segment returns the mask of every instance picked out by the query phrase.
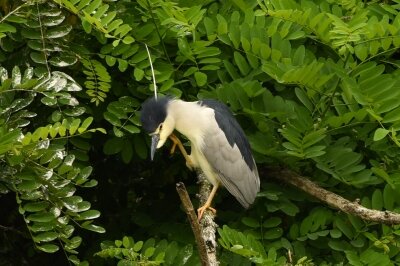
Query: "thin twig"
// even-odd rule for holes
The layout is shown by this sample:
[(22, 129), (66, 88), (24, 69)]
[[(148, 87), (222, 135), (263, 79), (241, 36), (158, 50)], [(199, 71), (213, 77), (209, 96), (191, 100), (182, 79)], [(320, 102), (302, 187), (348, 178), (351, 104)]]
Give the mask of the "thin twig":
[(37, 2), (36, 5), (38, 14), (38, 18), (40, 29), (42, 44), (43, 52), (45, 60), (46, 66), (49, 76), (51, 75), (50, 70), (49, 64), (48, 63), (46, 51), (45, 40), (44, 36), (42, 23), (41, 20), (41, 14), (39, 9), (39, 5)]
[(155, 18), (153, 14), (153, 9), (151, 5), (150, 4), (149, 0), (145, 0), (147, 1), (148, 9), (149, 12), (156, 30), (156, 32), (160, 40), (163, 50), (165, 56), (170, 64), (172, 65), (172, 63), (168, 55), (168, 53), (165, 46), (164, 39), (163, 39), (159, 30), (158, 25), (155, 20)]
[(364, 207), (357, 202), (352, 202), (332, 192), (326, 190), (308, 179), (308, 178), (301, 176), (294, 172), (286, 169), (281, 170), (274, 170), (270, 171), (271, 175), (278, 180), (281, 180), (294, 186), (313, 196), (334, 208), (355, 216), (357, 216), (364, 220), (369, 221), (376, 222), (389, 225), (400, 224), (400, 214), (395, 212), (374, 210)]
[(201, 265), (206, 266), (210, 265), (209, 261), (205, 242), (202, 236), (202, 234), (198, 220), (189, 196), (185, 187), (184, 183), (180, 182), (176, 184), (176, 189), (179, 195), (185, 211), (188, 217), (192, 230), (194, 234), (201, 262)]
[(26, 6), (30, 5), (32, 4), (27, 2), (19, 6), (13, 10), (11, 11), (6, 15), (2, 18), (0, 20), (0, 24), (4, 22), (7, 18), (15, 13), (20, 9)]

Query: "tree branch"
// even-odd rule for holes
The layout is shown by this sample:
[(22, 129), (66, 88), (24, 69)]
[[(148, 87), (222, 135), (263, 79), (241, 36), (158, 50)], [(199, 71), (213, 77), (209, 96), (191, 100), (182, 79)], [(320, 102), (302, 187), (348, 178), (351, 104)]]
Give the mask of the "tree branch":
[(192, 204), (186, 189), (184, 183), (180, 182), (176, 184), (176, 189), (179, 195), (184, 208), (189, 220), (192, 230), (194, 234), (202, 266), (209, 266), (210, 264), (205, 243), (204, 238), (203, 240), (202, 234), (198, 220)]
[(276, 170), (269, 171), (276, 180), (281, 180), (294, 186), (313, 196), (332, 207), (342, 211), (348, 214), (354, 215), (359, 217), (364, 220), (376, 222), (391, 225), (396, 224), (400, 224), (400, 214), (389, 211), (383, 211), (373, 210), (366, 208), (362, 206), (357, 202), (352, 202), (332, 192), (326, 190), (322, 188), (316, 184), (305, 177), (301, 176), (296, 173), (286, 169), (280, 170)]
[[(215, 215), (212, 211), (208, 210), (205, 211), (199, 225), (198, 219), (185, 187), (183, 183), (176, 183), (176, 188), (186, 213), (187, 213), (190, 224), (195, 237), (195, 241), (196, 241), (200, 258), (202, 265), (213, 266), (218, 266), (219, 264), (216, 253), (217, 253), (217, 249), (216, 233), (218, 225), (214, 221)], [(213, 186), (208, 181), (203, 173), (198, 169), (197, 174), (199, 180), (200, 188), (198, 196), (200, 206), (203, 206), (207, 200)]]
[[(202, 236), (206, 244), (209, 261), (211, 266), (215, 266), (219, 265), (217, 258), (217, 248), (216, 233), (218, 225), (214, 221), (215, 217), (215, 213), (207, 209), (204, 213), (200, 223), (202, 231)], [(202, 206), (205, 204), (211, 191), (213, 186), (207, 179), (204, 174), (199, 170), (197, 174), (200, 186), (199, 195), (199, 205)]]

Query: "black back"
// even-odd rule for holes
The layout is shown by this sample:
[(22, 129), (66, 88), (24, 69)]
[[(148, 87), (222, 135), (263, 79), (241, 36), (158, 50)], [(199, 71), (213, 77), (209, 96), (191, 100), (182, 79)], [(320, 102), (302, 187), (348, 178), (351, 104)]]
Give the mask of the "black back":
[(146, 100), (142, 105), (141, 113), (140, 118), (142, 125), (143, 129), (148, 133), (153, 133), (162, 122), (166, 119), (167, 113), (167, 108), (169, 101), (172, 99), (168, 97), (164, 97), (156, 99), (153, 97)]
[(237, 121), (228, 107), (224, 104), (218, 101), (210, 99), (199, 101), (199, 105), (204, 105), (208, 107), (213, 109), (215, 113), (215, 117), (218, 125), (224, 133), (229, 143), (232, 147), (236, 144), (247, 165), (248, 165), (251, 170), (253, 170), (255, 166), (251, 151), (250, 145), (243, 130)]

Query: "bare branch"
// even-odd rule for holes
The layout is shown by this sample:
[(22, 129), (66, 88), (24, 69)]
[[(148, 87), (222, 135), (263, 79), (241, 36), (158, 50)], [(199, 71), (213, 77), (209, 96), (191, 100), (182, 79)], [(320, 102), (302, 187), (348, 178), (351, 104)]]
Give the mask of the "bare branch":
[(192, 230), (194, 234), (201, 262), (201, 265), (205, 266), (209, 266), (210, 265), (207, 253), (206, 245), (205, 244), (197, 217), (184, 184), (184, 183), (180, 182), (176, 184), (176, 189), (179, 195), (185, 211), (188, 217)]
[[(194, 209), (187, 192), (183, 183), (176, 183), (176, 188), (189, 219), (195, 238), (198, 248), (202, 265), (218, 266), (219, 264), (216, 253), (217, 242), (216, 239), (216, 233), (218, 225), (214, 221), (215, 215), (216, 214), (209, 210), (205, 211), (200, 222), (200, 225), (194, 210)], [(212, 190), (213, 186), (207, 179), (203, 172), (199, 169), (197, 169), (198, 184), (200, 184), (200, 188), (198, 196), (200, 206), (203, 206), (206, 202)], [(175, 143), (171, 150), (171, 154), (174, 153), (175, 147), (177, 144), (188, 165), (192, 163), (184, 147), (178, 138), (172, 133), (169, 138)]]
[(281, 170), (274, 170), (270, 171), (272, 176), (278, 180), (281, 180), (294, 186), (315, 197), (325, 203), (336, 209), (340, 210), (348, 214), (354, 215), (359, 217), (364, 220), (376, 222), (391, 225), (396, 224), (400, 224), (400, 214), (389, 211), (383, 211), (373, 210), (366, 208), (362, 206), (357, 202), (352, 202), (332, 192), (328, 191), (321, 187), (316, 184), (305, 177), (301, 176), (296, 173), (286, 169)]
[[(216, 233), (218, 225), (214, 221), (215, 217), (215, 213), (207, 209), (204, 213), (202, 218), (200, 222), (202, 234), (204, 240), (206, 245), (209, 262), (211, 266), (215, 266), (219, 265), (217, 258), (217, 248)], [(200, 185), (199, 198), (199, 206), (203, 206), (206, 202), (211, 191), (213, 186), (208, 181), (204, 174), (199, 169), (197, 173)]]

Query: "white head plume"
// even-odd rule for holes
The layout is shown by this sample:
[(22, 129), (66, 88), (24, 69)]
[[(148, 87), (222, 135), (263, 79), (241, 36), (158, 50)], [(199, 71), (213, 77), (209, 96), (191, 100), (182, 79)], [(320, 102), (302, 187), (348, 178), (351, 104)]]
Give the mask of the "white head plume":
[(152, 73), (153, 82), (154, 88), (154, 96), (157, 101), (157, 88), (156, 81), (155, 77), (154, 70), (152, 62), (150, 53), (147, 45), (145, 43), (145, 45), (147, 52), (149, 60)]

